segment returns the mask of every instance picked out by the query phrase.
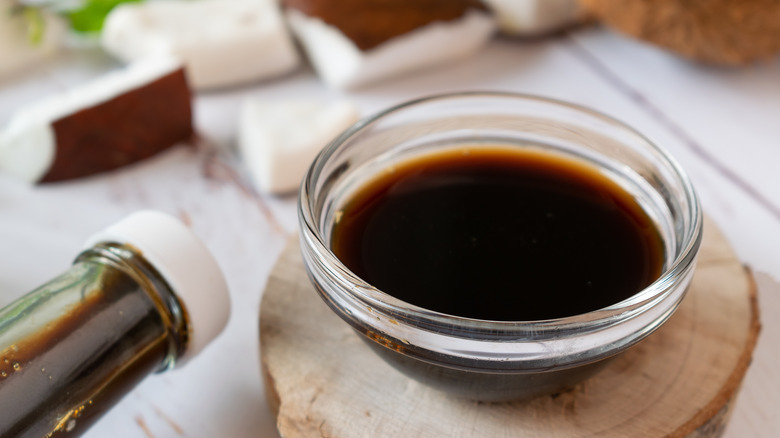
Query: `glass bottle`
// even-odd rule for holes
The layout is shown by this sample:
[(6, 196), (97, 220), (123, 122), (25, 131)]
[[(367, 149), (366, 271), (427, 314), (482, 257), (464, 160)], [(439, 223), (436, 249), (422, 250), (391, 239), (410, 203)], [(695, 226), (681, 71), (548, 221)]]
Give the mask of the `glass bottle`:
[(195, 355), (220, 333), (229, 316), (229, 293), (220, 269), (204, 245), (179, 221), (162, 213), (148, 211), (135, 214), (90, 238), (89, 245), (66, 272), (0, 310), (0, 438), (78, 436), (150, 373), (168, 370)]

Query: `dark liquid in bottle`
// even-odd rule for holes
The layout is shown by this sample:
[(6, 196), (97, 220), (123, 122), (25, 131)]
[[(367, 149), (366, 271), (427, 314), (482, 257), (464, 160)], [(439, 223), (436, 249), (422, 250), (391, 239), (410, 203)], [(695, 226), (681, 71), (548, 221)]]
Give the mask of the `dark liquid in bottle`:
[(659, 277), (663, 267), (663, 242), (653, 222), (630, 194), (588, 164), (548, 153), (497, 148), (466, 148), (446, 151), (403, 162), (358, 190), (338, 214), (332, 235), (332, 251), (351, 271), (373, 286), (408, 303), (445, 314), (487, 320), (510, 321), (540, 320), (576, 315), (603, 308), (629, 298)]

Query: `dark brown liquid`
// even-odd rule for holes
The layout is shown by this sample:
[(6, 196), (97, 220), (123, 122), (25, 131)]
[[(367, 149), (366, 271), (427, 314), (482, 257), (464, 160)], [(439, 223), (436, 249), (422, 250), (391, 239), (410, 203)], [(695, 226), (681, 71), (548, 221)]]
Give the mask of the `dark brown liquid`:
[(663, 245), (657, 228), (631, 195), (588, 164), (540, 152), (473, 148), (448, 151), (402, 163), (359, 190), (340, 213), (332, 235), (332, 250), (347, 267), (371, 285), (406, 302), (441, 313), (484, 320), (521, 321), (549, 319), (580, 314), (603, 308), (628, 298), (655, 280), (663, 268)]
[[(60, 436), (78, 437), (146, 376), (160, 369), (168, 350), (168, 333), (155, 304), (136, 279), (120, 269), (91, 261), (75, 263), (72, 269), (41, 288), (49, 292), (5, 308), (0, 317), (9, 323), (0, 335), (0, 438)], [(13, 322), (20, 317), (22, 322)]]

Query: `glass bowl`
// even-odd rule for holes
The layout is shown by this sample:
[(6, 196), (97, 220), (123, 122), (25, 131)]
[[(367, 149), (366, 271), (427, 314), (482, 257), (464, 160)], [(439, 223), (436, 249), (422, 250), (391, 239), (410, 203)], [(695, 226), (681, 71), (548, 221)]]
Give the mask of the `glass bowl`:
[[(347, 323), (389, 364), (417, 380), (456, 395), (484, 401), (519, 400), (562, 391), (592, 375), (617, 355), (642, 340), (665, 322), (682, 301), (692, 276), (702, 236), (702, 218), (699, 203), (688, 177), (670, 155), (633, 129), (612, 118), (583, 107), (546, 98), (506, 93), (471, 92), (427, 97), (402, 104), (360, 121), (330, 143), (313, 162), (301, 186), (298, 208), (303, 259), (311, 281), (328, 307)], [(531, 148), (583, 161), (598, 169), (632, 195), (656, 225), (664, 243), (663, 272), (654, 282), (628, 299), (595, 311), (556, 319), (529, 321), (488, 321), (443, 314), (406, 303), (368, 284), (349, 270), (330, 250), (331, 231), (341, 208), (356, 190), (391, 166), (417, 156), (460, 146)]]

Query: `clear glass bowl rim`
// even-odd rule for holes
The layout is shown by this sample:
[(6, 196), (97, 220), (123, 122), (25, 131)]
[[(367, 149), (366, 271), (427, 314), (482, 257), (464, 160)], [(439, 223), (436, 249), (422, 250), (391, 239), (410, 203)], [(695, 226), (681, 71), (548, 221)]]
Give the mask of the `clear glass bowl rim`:
[[(515, 338), (531, 334), (537, 339), (547, 334), (556, 337), (564, 336), (568, 332), (595, 331), (640, 314), (666, 298), (668, 294), (676, 290), (673, 286), (693, 268), (702, 238), (703, 219), (699, 201), (690, 179), (675, 159), (667, 152), (634, 128), (608, 115), (584, 106), (546, 97), (520, 93), (485, 91), (469, 91), (430, 95), (401, 103), (359, 121), (329, 143), (315, 158), (301, 184), (298, 201), (298, 212), (303, 244), (313, 251), (316, 262), (329, 271), (331, 277), (340, 279), (350, 286), (340, 290), (375, 311), (416, 326), (447, 327), (457, 332), (468, 332), (470, 338), (481, 333), (485, 335), (501, 334), (500, 338)], [(316, 201), (312, 196), (325, 164), (348, 140), (381, 119), (412, 107), (434, 102), (465, 98), (478, 98), (522, 100), (558, 106), (581, 113), (628, 131), (637, 137), (669, 166), (681, 187), (687, 202), (687, 210), (681, 213), (689, 220), (678, 239), (682, 241), (681, 249), (669, 266), (658, 279), (631, 297), (608, 307), (582, 314), (547, 320), (517, 321), (497, 321), (473, 319), (431, 311), (400, 300), (372, 286), (350, 271), (328, 248), (319, 226), (319, 218), (314, 216)]]

